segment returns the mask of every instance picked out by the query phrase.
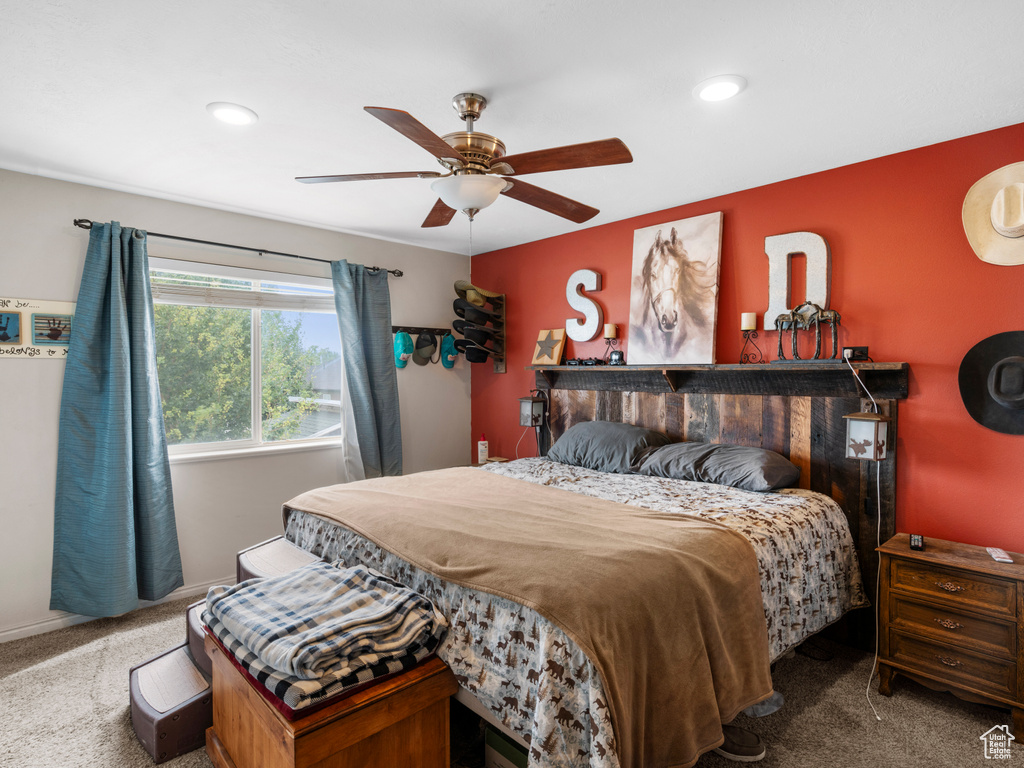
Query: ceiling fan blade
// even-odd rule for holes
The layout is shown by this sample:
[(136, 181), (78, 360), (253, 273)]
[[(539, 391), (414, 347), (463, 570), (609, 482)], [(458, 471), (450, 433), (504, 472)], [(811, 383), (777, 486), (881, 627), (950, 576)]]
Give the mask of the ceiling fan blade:
[(450, 222), (456, 213), (456, 210), (448, 206), (439, 198), (420, 227), (424, 228), (444, 226)]
[(584, 223), (598, 214), (599, 210), (536, 186), (528, 184), (517, 179), (503, 177), (507, 182), (511, 182), (511, 186), (502, 191), (504, 195), (570, 220), (576, 223)]
[(607, 165), (632, 162), (632, 155), (624, 143), (616, 138), (603, 140), (500, 157), (495, 160), (494, 164), (503, 163), (510, 167), (515, 175)]
[(321, 183), (387, 179), (408, 178), (434, 178), (446, 175), (438, 172), (427, 171), (423, 172), (395, 172), (364, 174), (332, 175), (320, 176), (295, 177), (297, 181), (308, 184)]
[(407, 112), (395, 109), (366, 106), (364, 110), (416, 143), (436, 157), (461, 167), (466, 159), (460, 153)]

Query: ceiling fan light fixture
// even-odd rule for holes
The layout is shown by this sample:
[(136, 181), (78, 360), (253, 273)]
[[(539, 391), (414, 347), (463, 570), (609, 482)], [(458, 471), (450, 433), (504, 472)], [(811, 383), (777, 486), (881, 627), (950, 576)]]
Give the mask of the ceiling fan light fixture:
[(498, 177), (479, 174), (461, 174), (438, 179), (431, 184), (431, 188), (447, 206), (457, 211), (464, 211), (468, 209), (479, 210), (491, 206), (506, 186), (505, 180)]
[(702, 81), (694, 88), (693, 93), (696, 98), (705, 101), (722, 101), (733, 97), (745, 89), (747, 82), (742, 76), (734, 75), (719, 75)]
[(241, 105), (227, 102), (213, 102), (207, 105), (207, 110), (213, 117), (222, 122), (233, 125), (249, 125), (258, 121), (258, 115), (252, 110)]

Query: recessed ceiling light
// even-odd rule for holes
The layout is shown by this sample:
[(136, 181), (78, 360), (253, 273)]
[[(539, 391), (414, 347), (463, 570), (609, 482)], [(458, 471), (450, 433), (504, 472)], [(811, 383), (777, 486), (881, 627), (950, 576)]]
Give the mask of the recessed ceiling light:
[(705, 101), (721, 101), (735, 96), (746, 87), (747, 81), (743, 77), (736, 75), (721, 75), (704, 80), (695, 87), (693, 91), (694, 96)]
[(233, 125), (248, 125), (254, 123), (258, 120), (258, 115), (252, 110), (243, 106), (226, 102), (214, 102), (207, 105), (207, 110), (219, 121)]

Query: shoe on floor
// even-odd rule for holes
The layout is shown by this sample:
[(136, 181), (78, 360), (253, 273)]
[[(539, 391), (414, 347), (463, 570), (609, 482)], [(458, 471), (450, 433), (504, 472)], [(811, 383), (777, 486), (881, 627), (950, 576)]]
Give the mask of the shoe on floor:
[(759, 737), (752, 732), (733, 725), (722, 725), (725, 742), (712, 751), (729, 760), (739, 762), (754, 762), (759, 761), (766, 755), (766, 750)]
[(743, 710), (743, 714), (749, 717), (764, 717), (777, 711), (784, 705), (784, 698), (780, 692), (774, 691), (771, 696), (767, 699)]

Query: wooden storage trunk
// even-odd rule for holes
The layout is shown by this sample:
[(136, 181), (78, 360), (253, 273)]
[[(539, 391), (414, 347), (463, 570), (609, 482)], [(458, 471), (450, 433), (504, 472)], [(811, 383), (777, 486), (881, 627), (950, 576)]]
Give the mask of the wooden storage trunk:
[(204, 644), (213, 664), (214, 725), (206, 733), (206, 748), (215, 768), (283, 768), (397, 766), (404, 768), (449, 768), (449, 698), (458, 688), (453, 674), (439, 658), (431, 658), (411, 670), (386, 679), (290, 722), (255, 689), (213, 638), (208, 636)]

